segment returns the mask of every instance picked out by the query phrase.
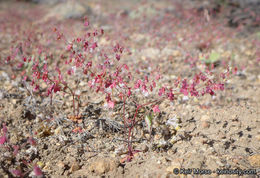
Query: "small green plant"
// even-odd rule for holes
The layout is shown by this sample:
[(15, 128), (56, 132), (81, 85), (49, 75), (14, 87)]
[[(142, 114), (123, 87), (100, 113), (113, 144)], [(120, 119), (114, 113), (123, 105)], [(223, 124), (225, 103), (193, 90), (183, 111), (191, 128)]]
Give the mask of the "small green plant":
[(201, 55), (200, 60), (201, 60), (207, 65), (215, 64), (215, 63), (219, 61), (221, 56), (220, 55), (220, 54), (214, 51), (212, 51), (208, 57), (202, 57)]

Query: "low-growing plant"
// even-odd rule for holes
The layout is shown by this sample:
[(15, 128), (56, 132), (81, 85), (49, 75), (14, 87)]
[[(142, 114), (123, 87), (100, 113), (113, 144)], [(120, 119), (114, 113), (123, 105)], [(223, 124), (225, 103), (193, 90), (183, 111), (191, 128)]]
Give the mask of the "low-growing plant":
[[(57, 40), (62, 40), (65, 42), (64, 49), (60, 54), (57, 65), (53, 65), (51, 55), (35, 58), (31, 56), (24, 57), (32, 60), (23, 60), (22, 66), (32, 71), (27, 71), (26, 81), (30, 81), (35, 91), (44, 91), (39, 88), (43, 82), (46, 86), (46, 93), (42, 96), (50, 97), (51, 105), (54, 95), (60, 95), (64, 97), (68, 95), (72, 97), (73, 115), (69, 117), (81, 118), (80, 110), (81, 100), (83, 96), (83, 91), (93, 92), (97, 93), (101, 97), (105, 96), (106, 107), (112, 109), (119, 104), (122, 103), (121, 113), (124, 124), (124, 129), (127, 140), (128, 154), (125, 160), (130, 161), (138, 150), (133, 150), (132, 144), (133, 134), (133, 130), (139, 121), (145, 120), (149, 131), (151, 134), (152, 115), (160, 112), (159, 104), (166, 100), (172, 102), (181, 96), (198, 97), (208, 94), (213, 95), (219, 90), (224, 90), (224, 82), (230, 73), (229, 69), (220, 74), (216, 74), (205, 65), (205, 71), (195, 74), (193, 78), (179, 78), (171, 81), (171, 85), (162, 82), (162, 75), (159, 67), (154, 67), (148, 66), (142, 70), (136, 66), (129, 66), (126, 59), (129, 54), (130, 56), (130, 51), (118, 43), (111, 45), (106, 45), (99, 43), (99, 38), (104, 35), (104, 29), (91, 29), (89, 21), (85, 18), (84, 23), (86, 31), (83, 36), (73, 39), (69, 41), (56, 27), (54, 31), (57, 35)], [(140, 110), (149, 108), (145, 115), (140, 114)], [(134, 106), (134, 111), (130, 110), (131, 106)]]

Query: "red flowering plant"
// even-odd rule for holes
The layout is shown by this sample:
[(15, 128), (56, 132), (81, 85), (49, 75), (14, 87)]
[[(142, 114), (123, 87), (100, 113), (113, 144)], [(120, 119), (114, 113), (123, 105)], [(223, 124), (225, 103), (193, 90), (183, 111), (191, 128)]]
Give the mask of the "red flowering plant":
[[(83, 91), (93, 91), (100, 94), (101, 97), (105, 95), (106, 106), (113, 110), (118, 104), (122, 103), (121, 111), (126, 135), (127, 135), (128, 155), (125, 160), (130, 161), (133, 157), (134, 153), (139, 151), (132, 149), (133, 129), (137, 123), (144, 119), (148, 126), (152, 122), (150, 117), (144, 117), (140, 113), (141, 109), (151, 108), (148, 112), (159, 113), (160, 111), (159, 106), (162, 101), (166, 100), (173, 101), (182, 95), (188, 96), (197, 97), (207, 94), (214, 95), (217, 90), (224, 90), (224, 81), (229, 74), (229, 70), (219, 75), (214, 74), (209, 68), (203, 72), (197, 74), (191, 79), (183, 79), (179, 78), (172, 82), (172, 87), (161, 82), (162, 76), (159, 68), (150, 69), (145, 75), (141, 74), (140, 70), (128, 65), (126, 61), (122, 60), (130, 52), (118, 43), (111, 46), (100, 44), (98, 40), (100, 36), (104, 35), (104, 29), (87, 30), (82, 37), (78, 37), (69, 41), (65, 37), (59, 30), (55, 29), (57, 36), (57, 40), (65, 40), (66, 46), (54, 68), (49, 61), (51, 57), (45, 56), (43, 61), (35, 60), (31, 68), (32, 72), (32, 81), (35, 91), (39, 90), (40, 83), (43, 82), (47, 85), (46, 95), (50, 97), (52, 102), (53, 95), (62, 93), (72, 95), (73, 107), (73, 117), (80, 117), (80, 104)], [(84, 24), (87, 29), (89, 28), (89, 22), (85, 19)], [(79, 85), (82, 80), (86, 81), (88, 85)], [(129, 109), (131, 105), (134, 105), (134, 111)], [(73, 80), (75, 84), (67, 82)]]

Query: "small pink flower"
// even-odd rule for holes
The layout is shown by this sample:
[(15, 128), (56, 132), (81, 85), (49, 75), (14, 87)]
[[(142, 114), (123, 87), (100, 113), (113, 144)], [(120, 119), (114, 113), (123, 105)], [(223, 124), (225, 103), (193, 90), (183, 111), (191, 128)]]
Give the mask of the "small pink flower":
[(116, 54), (116, 58), (119, 62), (120, 58), (120, 55), (118, 54)]
[(206, 87), (206, 93), (210, 94), (211, 96), (215, 94), (213, 90), (209, 87)]
[(7, 128), (5, 124), (3, 124), (3, 129), (2, 127), (3, 133), (3, 135), (4, 136), (0, 137), (0, 144), (4, 144), (7, 140), (7, 135), (6, 137), (7, 133)]
[(39, 89), (39, 85), (35, 85), (35, 87), (33, 89), (34, 92), (37, 92)]
[(101, 35), (105, 34), (104, 33), (104, 30), (102, 28), (100, 31)]
[(26, 81), (28, 77), (29, 76), (24, 76), (23, 80)]
[(234, 75), (237, 74), (238, 70), (238, 69), (239, 68), (235, 67), (232, 72), (233, 72)]
[(5, 60), (6, 63), (10, 62), (11, 58), (11, 56), (8, 56)]
[(158, 104), (157, 106), (156, 104), (153, 108), (153, 112), (155, 113), (159, 113), (160, 111)]
[(43, 174), (40, 168), (36, 165), (35, 164), (33, 171), (36, 177), (37, 176), (42, 176)]
[(42, 80), (46, 82), (47, 82), (48, 76), (48, 72), (44, 72), (42, 76)]
[(112, 108), (113, 109), (115, 105), (115, 104), (111, 99), (108, 103), (109, 108)]
[(200, 78), (202, 81), (206, 81), (207, 79), (207, 77), (206, 76), (201, 74), (200, 77)]
[(55, 93), (61, 90), (61, 88), (58, 83), (55, 83), (53, 87), (53, 89), (54, 93)]
[(153, 86), (151, 85), (150, 84), (149, 88), (152, 93), (153, 90)]
[(127, 94), (128, 98), (131, 94), (131, 89), (129, 87)]
[(94, 42), (91, 47), (94, 51), (95, 49), (96, 48), (98, 47), (97, 42)]
[(6, 135), (5, 134), (1, 137), (0, 138), (0, 145), (5, 143), (6, 141)]
[(23, 67), (24, 63), (22, 62), (18, 64), (17, 67), (19, 69), (21, 69)]
[(128, 66), (125, 64), (123, 64), (124, 69), (129, 70)]
[(81, 42), (81, 38), (77, 38), (77, 41), (78, 43)]
[(165, 93), (165, 87), (163, 87), (159, 89), (158, 95), (161, 96)]
[(17, 176), (18, 177), (22, 177), (23, 176), (22, 172), (18, 169), (14, 170), (11, 171), (13, 175)]
[(68, 69), (67, 72), (68, 75), (72, 75), (74, 72), (74, 70), (72, 69)]
[(143, 82), (139, 79), (138, 79), (134, 86), (135, 89), (141, 88), (140, 87), (142, 83)]
[(148, 83), (149, 81), (148, 76), (145, 76), (145, 83)]
[(73, 44), (69, 44), (67, 47), (67, 51), (69, 51), (73, 49)]
[(189, 96), (187, 95), (189, 94), (187, 89), (181, 89), (180, 92), (184, 94), (185, 96)]
[(92, 65), (92, 61), (90, 61), (87, 63), (87, 67), (91, 67)]
[(167, 95), (169, 100), (172, 101), (174, 100), (174, 95), (171, 90)]
[(90, 23), (89, 22), (87, 17), (85, 17), (84, 20), (84, 25), (85, 27), (89, 26)]
[(145, 93), (147, 90), (147, 86), (144, 84), (142, 84), (142, 89)]

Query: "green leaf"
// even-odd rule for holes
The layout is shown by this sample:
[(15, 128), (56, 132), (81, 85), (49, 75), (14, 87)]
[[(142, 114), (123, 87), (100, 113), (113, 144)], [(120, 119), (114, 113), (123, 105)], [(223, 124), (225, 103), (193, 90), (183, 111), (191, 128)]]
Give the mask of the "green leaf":
[(210, 58), (209, 58), (211, 62), (212, 63), (216, 62), (220, 57), (220, 54), (216, 52), (212, 52), (210, 55)]
[(212, 64), (218, 61), (220, 57), (220, 54), (216, 52), (213, 51), (213, 53), (212, 51), (208, 59), (206, 59), (202, 57), (199, 58), (202, 60), (207, 64)]
[(153, 118), (152, 115), (146, 115), (145, 117), (145, 121), (149, 132), (153, 131), (152, 130), (152, 122)]
[(260, 31), (256, 33), (257, 38), (260, 39)]

